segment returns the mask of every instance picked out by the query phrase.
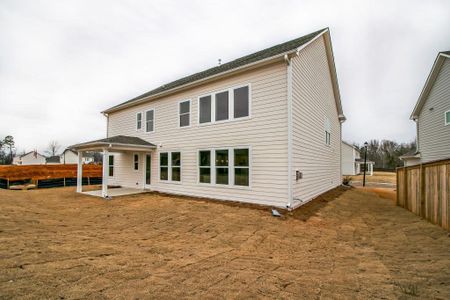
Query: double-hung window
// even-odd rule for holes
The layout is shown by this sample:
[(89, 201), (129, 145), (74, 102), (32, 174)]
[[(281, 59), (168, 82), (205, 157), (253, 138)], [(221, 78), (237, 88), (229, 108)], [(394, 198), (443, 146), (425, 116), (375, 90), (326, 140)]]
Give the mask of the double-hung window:
[(199, 151), (199, 182), (202, 183), (211, 183), (211, 151), (209, 150), (205, 150), (203, 151)]
[(114, 157), (113, 155), (109, 155), (108, 160), (108, 176), (113, 177), (114, 175)]
[(250, 152), (249, 148), (243, 147), (238, 148), (230, 148), (207, 150), (199, 150), (198, 155), (198, 167), (199, 183), (203, 183), (216, 185), (239, 186), (250, 186)]
[(136, 114), (136, 130), (141, 130), (142, 126), (142, 113), (140, 112)]
[(160, 154), (160, 180), (164, 181), (181, 182), (181, 152), (164, 152)]
[(229, 183), (229, 152), (228, 148), (223, 150), (215, 150), (215, 160), (216, 184), (223, 184), (228, 185)]
[(445, 125), (450, 125), (450, 110), (448, 111), (446, 111), (445, 114)]
[(190, 106), (191, 101), (190, 100), (186, 100), (179, 103), (179, 127), (186, 127), (190, 126), (190, 116), (191, 104)]
[(238, 87), (231, 88), (204, 96), (199, 97), (199, 123), (210, 123), (235, 120), (250, 116), (250, 86), (248, 85)]
[(146, 111), (146, 121), (145, 119), (146, 127), (146, 132), (153, 132), (154, 130), (154, 115), (155, 117), (154, 109)]
[(249, 149), (245, 148), (241, 149), (234, 149), (234, 185), (241, 186), (249, 186)]
[(210, 123), (212, 120), (212, 104), (211, 100), (212, 96), (208, 95), (209, 96), (200, 97), (199, 100), (199, 123)]

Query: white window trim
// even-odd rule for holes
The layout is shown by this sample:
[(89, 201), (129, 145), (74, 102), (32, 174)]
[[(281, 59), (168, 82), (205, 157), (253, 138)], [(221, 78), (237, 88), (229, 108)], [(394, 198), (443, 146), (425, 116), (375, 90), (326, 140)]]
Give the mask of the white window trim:
[[(245, 83), (247, 84), (236, 85), (223, 89), (212, 91), (208, 93), (203, 94), (197, 97), (198, 109), (197, 116), (198, 116), (197, 121), (199, 126), (202, 126), (214, 124), (218, 124), (230, 122), (241, 121), (248, 120), (252, 118), (252, 90), (251, 83)], [(249, 94), (248, 105), (249, 107), (248, 116), (236, 118), (234, 118), (234, 90), (240, 88), (248, 86)], [(228, 102), (229, 100), (228, 107), (228, 119), (224, 120), (216, 121), (216, 114), (215, 110), (216, 106), (216, 94), (228, 91)], [(211, 122), (200, 123), (200, 98), (207, 96), (211, 96)]]
[[(186, 99), (178, 102), (178, 128), (190, 128), (192, 124), (192, 103), (191, 99)], [(183, 113), (183, 115), (189, 114), (189, 125), (185, 126), (181, 126), (180, 124), (181, 116), (182, 115), (180, 109), (181, 103), (185, 103), (183, 102), (189, 102), (189, 113)]]
[[(115, 158), (114, 154), (109, 154), (108, 157), (108, 177), (110, 178), (114, 178), (116, 173), (115, 170)], [(110, 172), (109, 170), (112, 165), (113, 171), (113, 176), (110, 176)], [(113, 157), (113, 164), (111, 165), (110, 163), (110, 157)]]
[[(136, 121), (135, 125), (136, 125), (135, 127), (136, 131), (142, 131), (143, 127), (143, 116), (142, 112), (137, 112), (136, 114), (135, 123)], [(138, 115), (141, 114), (141, 128), (138, 128)]]
[[(248, 190), (252, 190), (252, 167), (253, 163), (252, 154), (252, 147), (248, 145), (238, 145), (231, 147), (226, 147), (214, 146), (210, 148), (201, 148), (197, 149), (196, 167), (197, 169), (197, 185), (208, 187), (212, 187), (233, 189)], [(234, 167), (234, 149), (248, 149), (249, 153), (249, 167), (248, 165), (249, 173), (249, 186), (234, 185)], [(229, 169), (229, 185), (221, 184), (216, 184), (216, 177), (215, 154), (215, 150), (228, 150), (229, 152), (228, 171)], [(211, 151), (210, 163), (211, 173), (211, 179), (210, 183), (204, 183), (200, 182), (199, 151)]]
[(448, 111), (444, 112), (444, 122), (445, 126), (450, 125), (450, 120), (448, 123), (447, 120), (447, 113), (450, 113), (450, 110), (446, 110)]
[[(182, 184), (182, 180), (183, 178), (182, 174), (183, 168), (183, 158), (182, 151), (176, 150), (166, 150), (158, 152), (158, 180), (160, 183), (177, 184)], [(171, 154), (176, 152), (180, 153), (180, 167), (179, 165), (180, 171), (180, 181), (173, 181), (172, 178), (172, 163)], [(168, 155), (168, 166), (167, 164), (168, 170), (168, 179), (166, 180), (162, 180), (160, 175), (161, 172), (161, 158), (160, 154), (163, 153), (167, 153)], [(162, 167), (166, 167), (167, 166), (162, 166)]]
[[(156, 113), (155, 108), (152, 108), (145, 111), (145, 123), (144, 121), (145, 128), (145, 132), (148, 133), (154, 133), (156, 128), (156, 123), (155, 121), (156, 117)], [(147, 112), (150, 112), (148, 111), (153, 111), (153, 130), (151, 131), (147, 131)]]
[[(136, 172), (140, 171), (140, 164), (141, 160), (140, 155), (139, 153), (133, 153), (132, 158), (132, 169), (135, 173)], [(138, 158), (137, 164), (138, 162), (138, 169), (135, 169), (135, 159), (134, 161), (136, 154)]]

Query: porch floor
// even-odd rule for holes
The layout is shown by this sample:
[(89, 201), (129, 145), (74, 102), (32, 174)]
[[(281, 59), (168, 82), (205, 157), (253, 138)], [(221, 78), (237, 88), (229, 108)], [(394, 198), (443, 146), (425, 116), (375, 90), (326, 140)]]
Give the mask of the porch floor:
[[(112, 197), (119, 196), (135, 194), (144, 193), (148, 191), (144, 189), (134, 188), (130, 188), (122, 187), (120, 188), (109, 188), (108, 191), (108, 196)], [(81, 193), (89, 195), (93, 196), (102, 197), (102, 191), (100, 188), (100, 190), (88, 191), (83, 192)]]

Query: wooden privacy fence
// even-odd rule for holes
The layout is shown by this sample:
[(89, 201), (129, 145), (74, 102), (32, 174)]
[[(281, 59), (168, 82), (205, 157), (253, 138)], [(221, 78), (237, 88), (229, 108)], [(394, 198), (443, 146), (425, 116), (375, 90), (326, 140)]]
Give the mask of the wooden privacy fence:
[[(28, 165), (24, 166), (14, 165), (0, 166), (0, 188), (7, 188), (13, 184), (18, 184), (31, 181), (39, 187), (47, 187), (73, 185), (74, 181), (76, 185), (77, 169), (77, 164), (56, 164), (54, 165)], [(102, 176), (102, 165), (83, 165), (83, 184), (98, 184)]]
[(414, 213), (422, 217), (432, 223), (440, 226), (449, 231), (450, 231), (450, 160), (444, 160), (435, 162), (422, 164), (416, 166), (397, 168), (397, 205), (409, 210)]

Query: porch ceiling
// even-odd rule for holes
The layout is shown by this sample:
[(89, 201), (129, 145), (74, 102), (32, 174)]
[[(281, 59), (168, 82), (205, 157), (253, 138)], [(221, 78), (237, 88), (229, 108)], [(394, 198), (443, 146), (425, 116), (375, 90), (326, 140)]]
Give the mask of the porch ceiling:
[(140, 138), (131, 136), (127, 136), (119, 135), (120, 136), (115, 136), (97, 140), (76, 144), (68, 148), (76, 151), (100, 151), (107, 150), (111, 152), (118, 151), (149, 151), (156, 148), (157, 146)]

